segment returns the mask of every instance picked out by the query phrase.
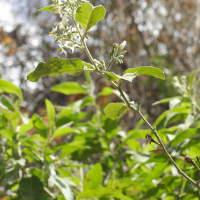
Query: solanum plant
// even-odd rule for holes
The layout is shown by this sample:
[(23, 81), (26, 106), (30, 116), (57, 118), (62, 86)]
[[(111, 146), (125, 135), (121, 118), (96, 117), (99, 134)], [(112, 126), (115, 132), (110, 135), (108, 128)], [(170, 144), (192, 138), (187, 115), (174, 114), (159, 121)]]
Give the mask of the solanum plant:
[[(54, 106), (47, 98), (45, 101), (47, 113), (47, 120), (34, 113), (30, 119), (19, 110), (23, 97), (20, 89), (8, 81), (0, 80), (0, 93), (4, 93), (0, 97), (0, 183), (8, 193), (0, 193), (0, 198), (4, 197), (15, 200), (24, 199), (51, 200), (96, 199), (105, 200), (122, 199), (127, 200), (136, 199), (174, 199), (174, 195), (178, 199), (192, 199), (196, 197), (199, 189), (199, 166), (195, 163), (193, 158), (199, 155), (200, 106), (196, 94), (198, 82), (196, 76), (199, 70), (195, 71), (188, 81), (186, 77), (174, 78), (174, 85), (180, 92), (179, 96), (158, 101), (154, 105), (169, 102), (169, 109), (159, 116), (153, 125), (149, 124), (148, 117), (141, 114), (140, 103), (135, 103), (121, 88), (124, 81), (133, 82), (137, 76), (148, 75), (165, 80), (164, 73), (158, 68), (147, 66), (128, 69), (121, 76), (109, 70), (115, 64), (121, 64), (126, 51), (124, 51), (126, 40), (120, 44), (114, 43), (108, 56), (110, 60), (108, 63), (93, 57), (87, 46), (87, 42), (91, 28), (105, 17), (105, 9), (102, 5), (94, 7), (87, 0), (53, 0), (54, 4), (41, 9), (60, 15), (61, 21), (55, 24), (50, 34), (59, 45), (59, 51), (67, 56), (67, 47), (73, 52), (75, 47), (81, 49), (89, 56), (90, 63), (75, 58), (71, 59), (55, 57), (50, 59), (46, 62), (40, 62), (35, 70), (27, 76), (28, 80), (34, 82), (46, 75), (54, 76), (65, 73), (76, 77), (84, 71), (86, 82), (82, 85), (76, 82), (65, 82), (51, 88), (52, 92), (59, 92), (66, 95), (77, 94), (84, 94), (83, 98), (64, 107)], [(119, 117), (127, 110), (137, 113), (141, 118), (135, 128), (126, 133), (117, 125)], [(94, 91), (95, 86), (90, 75), (91, 72), (99, 74), (108, 81), (111, 87), (104, 87), (97, 95)], [(103, 96), (107, 96), (113, 93), (121, 98), (120, 102), (107, 104), (102, 114), (97, 102)], [(84, 110), (87, 105), (92, 106), (93, 114), (92, 116)], [(146, 137), (151, 146), (145, 147), (144, 142), (137, 140)], [(147, 125), (148, 129), (139, 130), (143, 123)]]
[[(200, 188), (199, 183), (188, 176), (182, 171), (169, 154), (163, 142), (159, 136), (155, 126), (153, 127), (147, 120), (141, 112), (140, 103), (137, 104), (127, 98), (121, 88), (122, 82), (127, 81), (132, 82), (138, 75), (150, 75), (164, 80), (165, 78), (164, 73), (159, 69), (154, 67), (148, 66), (127, 69), (122, 76), (109, 71), (111, 65), (115, 62), (116, 64), (121, 63), (126, 51), (122, 51), (125, 47), (126, 43), (125, 41), (120, 44), (114, 43), (111, 52), (109, 53), (110, 61), (107, 65), (103, 60), (98, 60), (93, 57), (87, 46), (87, 42), (91, 28), (95, 26), (98, 22), (104, 18), (106, 13), (105, 8), (101, 5), (95, 7), (87, 1), (83, 0), (54, 0), (54, 4), (41, 9), (41, 11), (48, 11), (59, 14), (61, 18), (61, 22), (57, 23), (50, 33), (50, 36), (53, 36), (55, 40), (60, 46), (59, 50), (66, 55), (66, 48), (69, 48), (73, 52), (75, 48), (83, 49), (90, 60), (90, 63), (85, 62), (77, 58), (71, 59), (55, 57), (50, 59), (46, 62), (40, 62), (35, 70), (28, 75), (27, 79), (34, 82), (45, 75), (54, 76), (65, 73), (74, 76), (80, 75), (83, 72), (95, 72), (106, 78), (113, 88), (119, 91), (122, 101), (118, 103), (109, 103), (104, 110), (106, 115), (113, 119), (120, 117), (123, 112), (129, 109), (138, 114), (144, 121), (156, 138), (160, 148), (155, 151), (162, 151), (180, 174), (198, 188)], [(151, 135), (146, 135), (150, 143), (154, 141)]]

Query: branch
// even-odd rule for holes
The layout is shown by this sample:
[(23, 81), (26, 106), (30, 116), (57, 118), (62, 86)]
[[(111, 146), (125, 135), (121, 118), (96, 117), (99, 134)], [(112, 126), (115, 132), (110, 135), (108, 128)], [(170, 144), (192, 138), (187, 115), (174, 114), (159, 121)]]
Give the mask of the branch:
[[(166, 149), (162, 141), (157, 132), (156, 128), (153, 128), (151, 124), (148, 122), (140, 111), (140, 109), (136, 110), (135, 108), (131, 107), (131, 106), (120, 87), (121, 86), (117, 86), (117, 85), (114, 81), (110, 81), (106, 75), (96, 66), (96, 63), (95, 63), (93, 58), (88, 49), (84, 39), (82, 36), (78, 26), (75, 19), (73, 19), (75, 25), (77, 29), (84, 47), (84, 49), (90, 60), (94, 66), (97, 72), (99, 73), (111, 83), (114, 87), (115, 88), (119, 91), (122, 97), (125, 102), (127, 107), (138, 114), (148, 126), (152, 131), (156, 137), (160, 144), (165, 154), (173, 165), (174, 165), (178, 172), (180, 174), (184, 177), (195, 186), (200, 189), (200, 188), (199, 184), (192, 179), (183, 172), (178, 166), (172, 158)], [(109, 66), (110, 68), (111, 62), (107, 68), (108, 71)], [(139, 107), (140, 108), (140, 104)]]

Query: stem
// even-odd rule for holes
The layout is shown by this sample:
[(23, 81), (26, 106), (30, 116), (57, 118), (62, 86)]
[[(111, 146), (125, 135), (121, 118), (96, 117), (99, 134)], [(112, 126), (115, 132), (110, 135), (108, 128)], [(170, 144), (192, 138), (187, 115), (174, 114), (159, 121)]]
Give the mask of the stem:
[(187, 180), (200, 189), (199, 185), (192, 179), (183, 172), (178, 166), (172, 158), (166, 149), (162, 141), (157, 132), (156, 128), (153, 128), (151, 125), (145, 118), (142, 114), (142, 113), (138, 111), (131, 107), (130, 109), (134, 111), (135, 112), (140, 115), (140, 116), (143, 120), (148, 126), (152, 131), (156, 137), (160, 144), (165, 154), (168, 158), (170, 161), (174, 166), (177, 170), (179, 174), (180, 174), (187, 179)]
[(108, 70), (109, 69), (111, 65), (114, 60), (114, 57), (113, 57), (108, 66), (106, 69), (107, 72)]
[[(174, 165), (178, 172), (180, 174), (184, 177), (195, 186), (200, 189), (200, 188), (199, 184), (192, 179), (183, 172), (178, 166), (172, 158), (166, 149), (162, 141), (157, 132), (156, 128), (153, 128), (151, 124), (148, 122), (140, 111), (140, 110), (141, 109), (137, 110), (130, 106), (130, 105), (129, 101), (128, 101), (120, 87), (114, 82), (109, 80), (107, 76), (97, 67), (95, 61), (94, 63), (93, 58), (88, 49), (84, 39), (80, 31), (75, 19), (73, 17), (72, 19), (77, 29), (79, 34), (85, 51), (89, 58), (91, 62), (94, 66), (96, 71), (99, 73), (111, 83), (114, 87), (115, 88), (119, 91), (122, 97), (125, 102), (127, 107), (138, 114), (148, 126), (152, 131), (156, 137), (160, 144), (165, 154), (173, 165)], [(112, 62), (112, 60), (107, 68), (107, 70), (108, 70)]]
[(200, 168), (198, 166), (193, 159), (192, 162), (194, 165), (199, 171), (200, 173)]

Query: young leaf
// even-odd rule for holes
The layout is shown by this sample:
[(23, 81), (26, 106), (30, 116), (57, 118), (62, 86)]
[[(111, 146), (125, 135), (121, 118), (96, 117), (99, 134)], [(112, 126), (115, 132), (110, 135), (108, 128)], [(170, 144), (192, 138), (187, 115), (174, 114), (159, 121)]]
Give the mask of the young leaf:
[(102, 173), (102, 168), (100, 163), (96, 163), (98, 164), (95, 164), (93, 168), (89, 171), (84, 180), (84, 182), (83, 186), (84, 190), (96, 189), (101, 183), (103, 178)]
[(28, 74), (27, 78), (29, 81), (36, 82), (42, 77), (47, 75), (54, 76), (59, 75), (65, 73), (70, 74), (68, 75), (76, 76), (81, 74), (83, 70), (84, 66), (84, 62), (83, 62), (79, 59), (65, 59), (57, 57), (49, 59), (45, 64), (44, 62), (40, 62), (35, 70), (29, 74)]
[(4, 95), (3, 94), (0, 98), (0, 107), (2, 103), (3, 107), (5, 107), (5, 108), (10, 110), (14, 112), (15, 110), (14, 105), (12, 105), (11, 100), (7, 97)]
[(166, 98), (155, 102), (151, 105), (153, 106), (164, 103), (167, 103), (174, 99), (181, 99), (181, 97), (178, 96), (174, 97)]
[(153, 67), (147, 66), (143, 66), (145, 67), (140, 67), (128, 69), (124, 72), (124, 74), (137, 72), (139, 76), (140, 75), (148, 75), (156, 77), (156, 78), (165, 79), (165, 77), (163, 71), (160, 70), (160, 69)]
[(77, 11), (76, 9), (76, 14), (75, 16), (77, 20), (85, 30), (86, 31), (88, 31), (91, 27), (95, 26), (98, 22), (104, 18), (106, 10), (105, 9), (102, 5), (98, 6), (93, 8), (92, 4), (88, 3), (85, 3), (78, 7)]
[(5, 80), (0, 79), (0, 93), (6, 92), (7, 93), (11, 93), (16, 95), (21, 99), (23, 99), (21, 90), (16, 86), (10, 82)]
[(73, 82), (65, 82), (60, 84), (59, 84), (52, 87), (51, 90), (51, 91), (56, 92), (58, 92), (66, 95), (77, 94), (85, 94), (87, 93), (85, 88), (82, 87), (79, 83)]
[(63, 136), (67, 134), (75, 132), (75, 130), (70, 127), (69, 126), (74, 122), (70, 122), (60, 127), (54, 132), (53, 136), (54, 138)]
[(126, 80), (130, 82), (132, 82), (135, 77), (137, 76), (137, 72), (133, 73), (127, 73), (123, 75), (121, 79)]
[(122, 77), (119, 75), (114, 74), (116, 73), (111, 72), (103, 71), (104, 73), (110, 81), (114, 81), (119, 82)]
[(55, 12), (55, 8), (54, 10), (55, 6), (56, 5), (51, 5), (44, 7), (36, 11), (44, 11)]
[(113, 119), (113, 120), (119, 117), (120, 117), (121, 114), (128, 109), (128, 107), (122, 103), (112, 103), (108, 104), (104, 110), (104, 111), (106, 115), (107, 116)]
[(34, 176), (26, 178), (22, 178), (19, 185), (20, 185), (19, 190), (23, 200), (41, 200), (42, 198), (43, 189), (43, 185), (41, 181), (40, 181), (38, 177)]
[(32, 117), (32, 121), (34, 126), (38, 132), (42, 137), (46, 137), (46, 125), (42, 120), (37, 114), (34, 114)]
[(191, 88), (194, 82), (195, 77), (198, 72), (200, 72), (199, 68), (198, 70), (195, 70), (192, 74), (190, 78), (188, 86)]
[(55, 114), (55, 109), (52, 103), (47, 99), (45, 99), (45, 101), (47, 112), (49, 124), (53, 131), (54, 122)]

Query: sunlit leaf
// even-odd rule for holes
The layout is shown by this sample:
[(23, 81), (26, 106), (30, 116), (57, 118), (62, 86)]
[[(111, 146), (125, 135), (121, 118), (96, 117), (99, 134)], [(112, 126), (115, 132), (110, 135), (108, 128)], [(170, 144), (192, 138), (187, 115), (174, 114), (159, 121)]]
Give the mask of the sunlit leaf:
[(127, 69), (124, 73), (124, 74), (129, 73), (133, 73), (137, 72), (139, 76), (140, 75), (148, 75), (156, 77), (156, 78), (165, 79), (165, 77), (163, 71), (157, 68), (148, 66), (143, 66), (145, 67), (140, 67)]
[(55, 109), (52, 103), (47, 99), (45, 99), (45, 101), (47, 112), (48, 119), (50, 127), (53, 129), (54, 125), (55, 111)]
[(60, 84), (59, 84), (52, 87), (51, 90), (51, 91), (56, 92), (58, 92), (66, 95), (77, 94), (85, 94), (87, 93), (85, 88), (82, 87), (79, 83), (73, 82), (65, 82)]
[(89, 3), (85, 3), (78, 7), (77, 11), (76, 9), (76, 14), (75, 16), (77, 20), (86, 31), (90, 29), (91, 27), (95, 26), (98, 22), (104, 18), (106, 10), (105, 9), (102, 5), (95, 7), (91, 6), (93, 5)]
[(38, 10), (39, 11), (44, 11), (55, 12), (55, 5), (50, 5), (45, 7), (44, 7)]
[(23, 99), (21, 90), (16, 86), (10, 82), (5, 80), (0, 79), (0, 93), (6, 92), (7, 93), (11, 93), (16, 95), (21, 99)]
[(93, 168), (89, 171), (84, 180), (83, 186), (84, 190), (96, 189), (101, 183), (103, 179), (102, 172), (102, 168), (100, 163), (96, 163), (98, 164), (95, 164)]
[(128, 109), (128, 107), (122, 103), (111, 103), (109, 104), (108, 104), (104, 110), (104, 111), (106, 115), (107, 116), (113, 119), (115, 119), (121, 116), (122, 113)]
[(9, 98), (4, 95), (3, 94), (0, 98), (0, 107), (1, 105), (6, 109), (8, 109), (14, 112), (15, 110), (14, 106)]
[(54, 76), (66, 73), (70, 75), (75, 76), (79, 75), (83, 72), (84, 66), (84, 62), (83, 62), (79, 59), (66, 59), (57, 57), (49, 59), (45, 64), (44, 62), (40, 62), (35, 70), (28, 75), (27, 78), (28, 80), (34, 82), (38, 81), (41, 77), (49, 75), (50, 76)]

